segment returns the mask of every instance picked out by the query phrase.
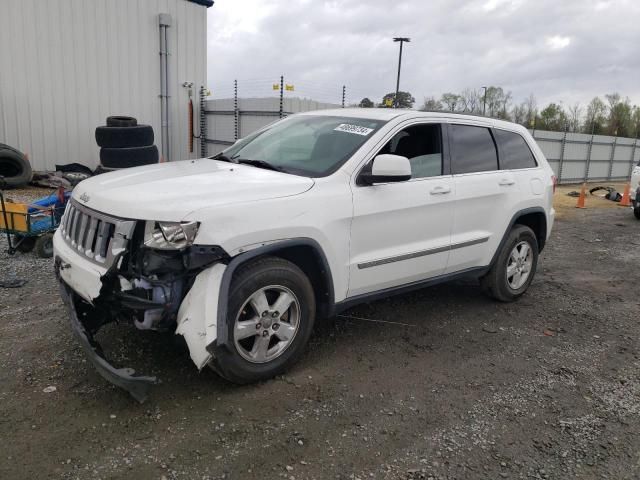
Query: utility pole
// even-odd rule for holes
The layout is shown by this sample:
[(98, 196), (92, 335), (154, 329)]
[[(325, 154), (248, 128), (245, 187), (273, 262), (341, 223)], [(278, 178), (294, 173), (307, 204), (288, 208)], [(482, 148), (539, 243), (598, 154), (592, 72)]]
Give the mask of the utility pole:
[(486, 102), (487, 88), (488, 87), (484, 86), (480, 88), (483, 88), (484, 90), (483, 103), (483, 116), (487, 115), (486, 114)]
[(398, 98), (400, 78), (403, 43), (405, 42), (409, 43), (411, 38), (405, 37), (394, 37), (393, 40), (395, 42), (399, 42), (400, 44), (398, 64), (397, 80), (396, 89), (394, 100), (394, 108), (398, 108)]

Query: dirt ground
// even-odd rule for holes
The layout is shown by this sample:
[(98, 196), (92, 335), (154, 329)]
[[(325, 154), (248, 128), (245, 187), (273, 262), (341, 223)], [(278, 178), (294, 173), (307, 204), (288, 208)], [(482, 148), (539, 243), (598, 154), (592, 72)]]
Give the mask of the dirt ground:
[(25, 253), (7, 257), (5, 240), (0, 240), (0, 277), (15, 276), (29, 280), (21, 289), (0, 289), (0, 479), (60, 478), (65, 479), (395, 479), (600, 478), (623, 479), (640, 478), (640, 301), (636, 284), (640, 276), (640, 224), (629, 209), (588, 197), (586, 210), (577, 210), (559, 193), (559, 217), (529, 292), (515, 304), (501, 304), (484, 297), (473, 280), (443, 285), (357, 307), (346, 316), (405, 323), (401, 325), (338, 317), (319, 324), (306, 355), (286, 376), (257, 385), (239, 387), (227, 383), (210, 370), (196, 371), (186, 351), (173, 337), (121, 327), (107, 328), (98, 336), (112, 359), (163, 379), (143, 405), (100, 378), (71, 334), (50, 262)]

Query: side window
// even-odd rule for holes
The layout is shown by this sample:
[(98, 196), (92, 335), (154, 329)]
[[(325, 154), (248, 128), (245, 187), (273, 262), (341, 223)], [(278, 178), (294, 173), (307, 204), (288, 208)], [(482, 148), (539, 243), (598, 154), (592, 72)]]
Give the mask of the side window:
[(407, 157), (410, 161), (412, 172), (412, 178), (424, 178), (442, 175), (442, 152), (441, 129), (440, 124), (421, 124), (406, 128), (399, 132), (382, 148), (378, 154), (393, 154)]
[(473, 126), (451, 124), (449, 128), (452, 150), (451, 168), (453, 174), (458, 174), (498, 170), (498, 162), (496, 146), (489, 128)]
[(525, 140), (517, 133), (501, 130), (494, 129), (494, 135), (500, 147), (501, 154), (500, 165), (502, 169), (512, 169), (533, 168), (537, 166), (535, 158)]

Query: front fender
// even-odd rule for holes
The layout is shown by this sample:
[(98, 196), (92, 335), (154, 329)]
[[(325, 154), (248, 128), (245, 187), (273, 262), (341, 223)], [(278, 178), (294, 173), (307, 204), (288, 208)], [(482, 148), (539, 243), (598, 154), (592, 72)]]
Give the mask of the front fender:
[(190, 351), (191, 358), (198, 368), (202, 369), (211, 359), (215, 348), (219, 346), (227, 346), (229, 342), (227, 321), (228, 313), (228, 302), (232, 277), (236, 269), (243, 264), (257, 257), (270, 254), (275, 254), (280, 250), (296, 246), (311, 246), (319, 253), (327, 279), (327, 302), (332, 313), (335, 300), (331, 270), (325, 255), (320, 246), (315, 240), (308, 238), (298, 238), (286, 240), (263, 246), (236, 256), (226, 265), (222, 263), (215, 264), (197, 275), (193, 285), (181, 304), (178, 313), (176, 334), (183, 335)]
[(197, 275), (191, 288), (180, 305), (178, 312), (176, 333), (184, 337), (190, 352), (190, 358), (200, 370), (210, 361), (211, 355), (206, 347), (216, 342), (217, 334), (218, 311), (220, 300), (221, 287), (227, 266), (219, 262), (208, 268)]

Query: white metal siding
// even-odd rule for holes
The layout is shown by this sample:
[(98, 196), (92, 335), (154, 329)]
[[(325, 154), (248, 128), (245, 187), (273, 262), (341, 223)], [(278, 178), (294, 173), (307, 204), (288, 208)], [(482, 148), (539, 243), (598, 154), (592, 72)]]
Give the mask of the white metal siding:
[(172, 160), (196, 157), (199, 150), (195, 143), (193, 155), (188, 153), (188, 96), (181, 84), (186, 81), (194, 82), (195, 130), (197, 134), (199, 86), (206, 85), (206, 7), (182, 0), (0, 0), (0, 143), (6, 143), (28, 153), (34, 170), (53, 170), (55, 165), (76, 162), (95, 167), (99, 162), (99, 151), (94, 138), (95, 127), (104, 124), (107, 115), (130, 115), (154, 127), (156, 145), (161, 145), (159, 40), (158, 13), (169, 13), (173, 24), (169, 29), (169, 50), (170, 95), (169, 110)]

